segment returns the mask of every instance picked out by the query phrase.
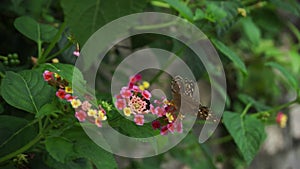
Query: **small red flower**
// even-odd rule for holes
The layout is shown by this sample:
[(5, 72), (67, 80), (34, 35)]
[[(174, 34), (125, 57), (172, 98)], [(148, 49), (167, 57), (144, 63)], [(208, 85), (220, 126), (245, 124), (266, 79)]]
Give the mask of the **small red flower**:
[(161, 129), (160, 134), (162, 135), (166, 135), (168, 132), (168, 127), (167, 126), (163, 126)]
[(65, 90), (61, 89), (60, 89), (56, 92), (56, 96), (62, 99), (65, 99), (66, 94)]
[(134, 75), (136, 76), (130, 77), (130, 83), (135, 83), (141, 80), (142, 78), (143, 77), (139, 74)]
[(86, 116), (87, 116), (85, 112), (81, 110), (75, 113), (75, 117), (81, 122), (85, 121), (86, 120)]
[(153, 121), (152, 124), (152, 128), (155, 130), (160, 128), (160, 122), (158, 121)]
[(132, 89), (134, 85), (134, 83), (128, 83), (128, 89)]
[(51, 81), (49, 80), (53, 79), (53, 72), (51, 72), (47, 70), (45, 70), (43, 74), (43, 77), (45, 81)]

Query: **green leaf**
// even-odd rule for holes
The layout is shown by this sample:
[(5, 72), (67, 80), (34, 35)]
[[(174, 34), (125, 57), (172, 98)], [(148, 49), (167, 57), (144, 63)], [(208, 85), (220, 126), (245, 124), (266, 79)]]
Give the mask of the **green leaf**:
[(300, 16), (300, 7), (299, 3), (295, 0), (281, 1), (283, 0), (270, 0), (270, 3), (273, 3), (276, 7), (280, 8), (297, 16)]
[(296, 90), (298, 90), (298, 83), (295, 77), (287, 70), (282, 66), (280, 64), (273, 62), (268, 62), (264, 64), (267, 66), (269, 66), (275, 68), (281, 72), (284, 77), (288, 82), (291, 86), (292, 87)]
[(84, 0), (86, 1), (78, 0), (62, 0), (61, 5), (63, 9), (66, 21), (72, 32), (82, 46), (90, 36), (101, 27), (107, 23), (113, 20), (126, 15), (138, 12), (142, 12), (142, 10), (145, 6), (148, 0), (111, 0), (107, 1), (95, 0)]
[(46, 148), (46, 149), (53, 158), (58, 161), (64, 163), (72, 156), (74, 152), (73, 147), (73, 143), (69, 140), (65, 138), (61, 137), (49, 137), (51, 138), (47, 138), (45, 142)]
[(67, 131), (63, 134), (65, 138), (66, 138), (72, 141), (74, 145), (74, 151), (77, 157), (81, 157), (86, 158), (93, 162), (93, 163), (96, 167), (97, 168), (101, 168), (110, 169), (117, 168), (117, 165), (115, 160), (112, 154), (104, 150), (97, 145), (85, 134), (81, 128), (74, 128)]
[(182, 16), (190, 21), (193, 21), (193, 13), (189, 7), (182, 1), (178, 0), (162, 0), (166, 2), (176, 10), (181, 14), (179, 15), (183, 15)]
[(25, 36), (30, 39), (36, 42), (40, 42), (38, 41), (45, 42), (50, 42), (52, 39), (56, 34), (58, 30), (52, 26), (45, 24), (43, 24), (39, 23), (32, 18), (27, 16), (21, 16), (14, 21), (14, 24), (15, 28)]
[(34, 138), (37, 134), (36, 129), (32, 126), (26, 126), (28, 125), (28, 121), (22, 118), (20, 118), (12, 116), (1, 115), (0, 118), (0, 131), (1, 135), (0, 140), (0, 157), (1, 157), (17, 150), (22, 147)]
[(233, 51), (220, 41), (216, 39), (211, 39), (212, 42), (218, 50), (230, 59), (234, 64), (235, 65), (246, 75), (248, 74), (247, 71), (245, 64), (243, 62)]
[(246, 18), (241, 19), (241, 24), (242, 22), (243, 29), (247, 38), (249, 39), (252, 44), (257, 45), (259, 44), (261, 35), (260, 29), (258, 28), (250, 17), (246, 17)]
[(223, 119), (225, 126), (233, 138), (235, 142), (240, 150), (244, 158), (248, 165), (250, 164), (254, 157), (258, 152), (260, 148), (261, 145), (266, 137), (266, 135), (264, 129), (264, 125), (257, 119), (253, 117), (247, 115), (243, 117), (239, 116), (241, 115), (237, 113), (228, 112), (224, 112)]
[(38, 118), (40, 118), (44, 116), (50, 115), (54, 113), (57, 113), (62, 112), (56, 105), (52, 103), (47, 103), (49, 104), (46, 104), (42, 107), (41, 108), (39, 112), (37, 113), (35, 117)]
[(204, 18), (205, 16), (204, 12), (200, 9), (196, 9), (195, 16), (194, 15), (193, 20), (199, 20)]
[(42, 106), (47, 103), (51, 102), (51, 96), (54, 96), (54, 92), (52, 87), (47, 84), (43, 79), (42, 74), (36, 71), (31, 70), (27, 70), (19, 73), (15, 73), (10, 71), (6, 72), (6, 76), (3, 78), (1, 88), (1, 93), (4, 100), (9, 104), (15, 107), (26, 111), (32, 113), (38, 113)]
[(46, 160), (47, 165), (51, 168), (58, 169), (94, 169), (93, 165), (92, 164), (89, 160), (82, 158), (75, 159), (73, 160), (67, 161), (64, 163), (59, 162), (55, 160), (55, 159), (50, 156), (48, 156)]
[(293, 32), (293, 33), (296, 37), (298, 41), (299, 43), (300, 41), (300, 32), (298, 28), (293, 24), (290, 22), (288, 24), (289, 29)]

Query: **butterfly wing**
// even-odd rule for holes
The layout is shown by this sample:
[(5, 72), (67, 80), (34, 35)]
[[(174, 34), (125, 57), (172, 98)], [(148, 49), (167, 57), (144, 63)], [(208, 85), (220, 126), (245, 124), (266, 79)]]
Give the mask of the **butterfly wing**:
[[(192, 80), (184, 79), (180, 76), (177, 76), (171, 80), (171, 87), (173, 99), (173, 103), (175, 104), (177, 110), (187, 110), (192, 112), (196, 112), (196, 115), (199, 114), (200, 118), (204, 120), (211, 120), (215, 122), (217, 120), (213, 115), (208, 107), (204, 106), (193, 99), (195, 84)], [(185, 103), (183, 105), (187, 108), (180, 109), (181, 107), (181, 103)]]

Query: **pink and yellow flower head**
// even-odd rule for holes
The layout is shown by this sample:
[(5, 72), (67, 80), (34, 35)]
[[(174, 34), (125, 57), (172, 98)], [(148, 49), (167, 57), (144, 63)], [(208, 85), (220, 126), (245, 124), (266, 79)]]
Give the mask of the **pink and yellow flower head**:
[(288, 118), (287, 115), (281, 112), (280, 112), (277, 114), (276, 121), (279, 125), (281, 128), (285, 128), (287, 123)]

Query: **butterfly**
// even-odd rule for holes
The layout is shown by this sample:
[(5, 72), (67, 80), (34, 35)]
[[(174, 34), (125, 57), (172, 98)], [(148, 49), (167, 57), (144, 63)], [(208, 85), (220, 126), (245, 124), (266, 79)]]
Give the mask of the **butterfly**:
[[(176, 109), (179, 110), (181, 109), (190, 111), (195, 112), (195, 115), (199, 115), (201, 119), (216, 122), (218, 121), (212, 113), (210, 109), (206, 106), (203, 105), (194, 99), (193, 97), (195, 86), (195, 82), (186, 78), (182, 78), (181, 76), (176, 76), (172, 79), (171, 84), (171, 88), (173, 100), (172, 101), (174, 104)], [(185, 108), (181, 108), (181, 107), (182, 102), (183, 104), (184, 102)]]

